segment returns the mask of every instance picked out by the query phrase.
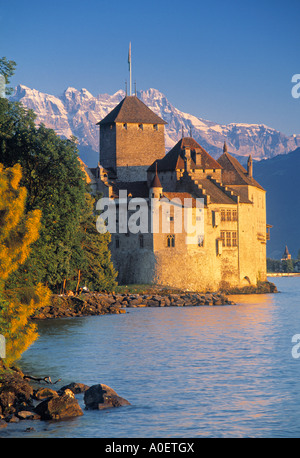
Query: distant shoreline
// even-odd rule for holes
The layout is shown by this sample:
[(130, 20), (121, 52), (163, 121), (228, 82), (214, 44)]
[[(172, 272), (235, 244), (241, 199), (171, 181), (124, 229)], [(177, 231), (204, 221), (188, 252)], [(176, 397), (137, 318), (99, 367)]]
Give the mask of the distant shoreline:
[(300, 277), (300, 273), (267, 273), (267, 277)]

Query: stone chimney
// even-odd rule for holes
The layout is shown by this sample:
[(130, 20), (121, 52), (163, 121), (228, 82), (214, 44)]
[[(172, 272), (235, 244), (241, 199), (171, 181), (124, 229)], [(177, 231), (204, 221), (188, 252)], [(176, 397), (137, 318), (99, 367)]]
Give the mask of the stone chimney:
[(253, 176), (253, 163), (252, 156), (250, 155), (247, 162), (247, 175), (252, 178)]

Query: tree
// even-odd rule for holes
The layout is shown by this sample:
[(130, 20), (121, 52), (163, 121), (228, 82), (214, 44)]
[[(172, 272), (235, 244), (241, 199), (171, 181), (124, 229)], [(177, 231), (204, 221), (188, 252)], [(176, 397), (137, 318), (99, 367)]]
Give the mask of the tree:
[(96, 199), (94, 201), (88, 194), (87, 199), (87, 209), (89, 209), (86, 216), (81, 222), (82, 238), (82, 247), (85, 257), (85, 261), (82, 268), (81, 277), (87, 287), (92, 290), (101, 291), (112, 291), (117, 285), (115, 280), (117, 275), (111, 260), (111, 254), (108, 247), (111, 240), (111, 235), (107, 232), (101, 235), (96, 228), (96, 216), (94, 210)]
[(282, 264), (282, 268), (283, 272), (288, 273), (292, 273), (294, 270), (294, 264), (292, 259), (287, 259), (289, 260), (284, 260), (280, 263)]
[[(91, 283), (100, 287), (101, 281), (105, 288), (115, 280), (114, 270), (108, 266), (110, 262), (110, 254), (108, 250), (109, 236), (100, 238), (98, 233), (94, 235), (89, 223), (85, 228), (83, 237), (83, 221), (91, 221), (92, 211), (87, 198), (88, 192), (84, 174), (79, 163), (78, 150), (74, 140), (63, 140), (51, 129), (47, 128), (43, 125), (35, 127), (35, 114), (18, 104), (4, 99), (0, 99), (0, 159), (8, 168), (20, 162), (23, 171), (22, 184), (27, 190), (26, 212), (39, 208), (42, 212), (40, 236), (33, 246), (29, 257), (17, 272), (10, 277), (10, 288), (15, 287), (20, 284), (34, 285), (40, 282), (48, 286), (55, 292), (59, 292), (68, 285), (69, 289), (76, 287), (80, 270), (80, 277), (85, 271), (85, 281), (88, 281), (89, 271), (92, 278)], [(90, 271), (86, 269), (86, 265), (91, 262), (91, 251), (83, 241), (85, 237), (94, 238), (92, 243), (95, 251), (99, 250), (107, 256), (107, 264), (103, 257), (101, 262), (94, 259), (94, 264)], [(97, 269), (99, 281), (95, 283), (95, 273)], [(98, 249), (96, 240), (100, 241)]]
[(0, 163), (0, 332), (7, 338), (7, 361), (11, 362), (18, 358), (23, 351), (36, 339), (37, 335), (36, 325), (29, 321), (36, 307), (47, 303), (50, 293), (44, 286), (38, 285), (34, 288), (17, 288), (12, 291), (7, 288), (7, 281), (9, 277), (20, 265), (24, 263), (29, 254), (31, 245), (37, 240), (40, 225), (41, 213), (38, 209), (25, 214), (26, 189), (19, 186), (22, 175), (20, 164), (6, 170)]
[[(16, 62), (12, 60), (7, 60), (7, 58), (6, 57), (2, 57), (1, 59), (0, 57), (0, 75), (3, 75), (5, 80), (5, 85), (9, 84), (10, 80), (14, 73), (15, 72)], [(5, 95), (9, 95), (13, 92), (12, 88), (6, 86), (5, 91)]]

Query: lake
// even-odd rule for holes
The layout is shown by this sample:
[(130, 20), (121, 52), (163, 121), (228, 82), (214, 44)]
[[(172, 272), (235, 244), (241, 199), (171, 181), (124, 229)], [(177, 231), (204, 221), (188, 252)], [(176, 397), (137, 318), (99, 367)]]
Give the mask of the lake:
[[(24, 372), (39, 377), (51, 376), (52, 381), (62, 379), (55, 389), (74, 381), (90, 385), (102, 383), (110, 386), (121, 396), (130, 401), (131, 406), (101, 411), (84, 411), (84, 416), (66, 421), (55, 422), (23, 421), (0, 430), (0, 437), (88, 438), (127, 438), (268, 437), (300, 437), (300, 359), (292, 357), (292, 336), (300, 333), (300, 277), (295, 277), (271, 278), (278, 287), (280, 294), (237, 296), (232, 297), (238, 305), (167, 308), (129, 308), (126, 314), (57, 319), (39, 322), (39, 338), (24, 354), (19, 364)], [(83, 396), (78, 394), (77, 398), (84, 410)], [(30, 425), (36, 431), (24, 432)]]

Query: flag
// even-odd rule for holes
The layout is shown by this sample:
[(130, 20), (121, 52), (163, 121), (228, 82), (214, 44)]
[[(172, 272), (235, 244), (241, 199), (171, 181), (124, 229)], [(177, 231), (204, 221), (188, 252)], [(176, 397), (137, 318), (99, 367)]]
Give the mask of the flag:
[(129, 44), (128, 60), (129, 68), (129, 72), (131, 69), (131, 41)]

